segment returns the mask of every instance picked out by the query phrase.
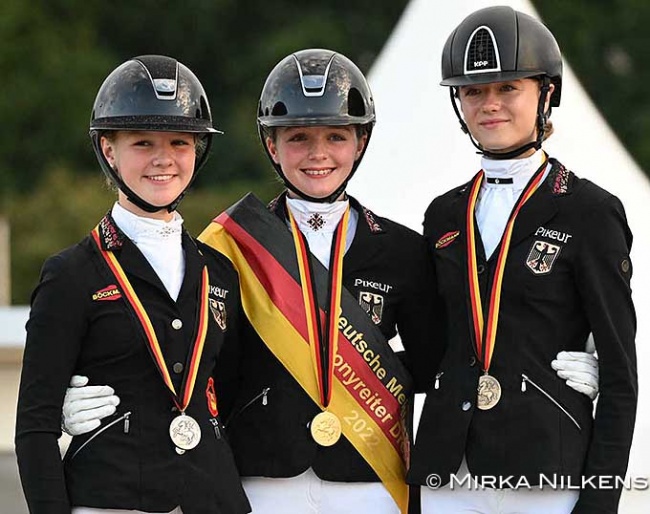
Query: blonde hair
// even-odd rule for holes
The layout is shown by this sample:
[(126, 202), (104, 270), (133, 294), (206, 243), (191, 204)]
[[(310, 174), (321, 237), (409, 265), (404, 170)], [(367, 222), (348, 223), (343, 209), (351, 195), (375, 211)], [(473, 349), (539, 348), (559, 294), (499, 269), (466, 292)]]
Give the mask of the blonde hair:
[(554, 126), (552, 121), (547, 117), (546, 116), (544, 123), (544, 128), (543, 141), (546, 141), (554, 132)]

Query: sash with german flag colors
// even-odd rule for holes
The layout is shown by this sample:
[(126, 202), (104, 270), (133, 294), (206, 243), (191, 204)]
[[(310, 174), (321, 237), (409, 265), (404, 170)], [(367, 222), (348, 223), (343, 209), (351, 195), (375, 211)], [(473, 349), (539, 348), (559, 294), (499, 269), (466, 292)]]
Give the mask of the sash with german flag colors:
[[(219, 216), (204, 230), (199, 239), (229, 258), (239, 272), (242, 303), (247, 316), (261, 339), (322, 410), (322, 385), (313, 363), (313, 350), (310, 346), (310, 324), (305, 307), (300, 271), (293, 236), (281, 219), (269, 211), (253, 194), (249, 194)], [(333, 357), (333, 372), (328, 410), (341, 420), (343, 434), (377, 474), (403, 513), (407, 512), (408, 492), (405, 477), (409, 456), (409, 441), (405, 423), (407, 405), (413, 382), (408, 372), (386, 342), (385, 338), (356, 300), (345, 288), (340, 288), (340, 310), (337, 323), (332, 325), (337, 333), (337, 343)], [(327, 320), (329, 273), (317, 259), (311, 257), (315, 294), (321, 321)]]

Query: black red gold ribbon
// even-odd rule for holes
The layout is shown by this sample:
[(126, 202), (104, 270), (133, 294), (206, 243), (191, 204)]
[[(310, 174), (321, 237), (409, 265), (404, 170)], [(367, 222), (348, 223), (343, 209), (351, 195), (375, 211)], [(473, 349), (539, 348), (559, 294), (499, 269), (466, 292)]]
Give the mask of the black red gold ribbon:
[(480, 171), (473, 180), (470, 192), (466, 215), (467, 249), (467, 259), (470, 295), (476, 350), (484, 371), (488, 372), (490, 366), (495, 345), (498, 323), (503, 276), (516, 218), (524, 204), (528, 201), (542, 182), (548, 159), (545, 157), (543, 163), (530, 180), (511, 213), (501, 239), (493, 281), (489, 293), (489, 304), (487, 316), (487, 326), (484, 332), (484, 316), (478, 279), (474, 212), (477, 199), (484, 176), (484, 171)]
[[(320, 384), (314, 372), (313, 345), (310, 340), (300, 274), (293, 237), (279, 217), (270, 212), (254, 195), (250, 194), (213, 221), (198, 238), (233, 261), (239, 275), (242, 304), (247, 317), (264, 343), (316, 404), (321, 402)], [(407, 513), (408, 491), (405, 481), (405, 474), (409, 459), (409, 438), (406, 426), (408, 403), (412, 388), (412, 380), (404, 366), (390, 348), (380, 330), (360, 306), (357, 299), (342, 286), (337, 330), (338, 336), (331, 387), (332, 392), (327, 411), (336, 415), (341, 422), (343, 434), (380, 478), (402, 512)], [(318, 262), (313, 261), (314, 280), (317, 284), (318, 304), (323, 306), (317, 319), (325, 319), (325, 308), (331, 304), (324, 294), (330, 282), (329, 272)], [(330, 266), (334, 268), (336, 259), (332, 259)], [(342, 233), (339, 242), (346, 241)]]
[(333, 365), (338, 345), (338, 328), (341, 298), (343, 258), (345, 251), (349, 213), (349, 205), (345, 211), (333, 235), (329, 273), (328, 296), (328, 309), (325, 313), (325, 321), (321, 325), (320, 312), (310, 259), (310, 251), (305, 237), (299, 229), (289, 208), (287, 209), (296, 251), (301, 280), (301, 286), (309, 336), (309, 343), (312, 350), (312, 359), (317, 375), (322, 406), (327, 408), (331, 399), (331, 387), (334, 367)]
[(150, 319), (119, 262), (112, 251), (102, 249), (98, 227), (95, 227), (91, 234), (102, 256), (118, 282), (123, 293), (139, 321), (145, 334), (150, 352), (155, 364), (161, 375), (165, 384), (171, 393), (174, 403), (180, 412), (184, 412), (189, 404), (194, 388), (207, 333), (208, 321), (208, 300), (209, 284), (207, 266), (202, 269), (202, 280), (200, 288), (200, 295), (198, 325), (196, 331), (196, 337), (190, 350), (191, 354), (189, 362), (181, 387), (181, 395), (177, 393), (174, 386), (154, 329)]

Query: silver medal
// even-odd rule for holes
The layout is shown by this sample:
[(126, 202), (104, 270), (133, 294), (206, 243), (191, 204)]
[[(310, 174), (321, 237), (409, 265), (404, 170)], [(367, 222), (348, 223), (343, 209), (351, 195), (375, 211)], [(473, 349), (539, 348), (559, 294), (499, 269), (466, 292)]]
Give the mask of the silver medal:
[(197, 421), (189, 415), (182, 413), (171, 421), (169, 429), (169, 434), (172, 441), (178, 449), (185, 450), (190, 450), (194, 448), (199, 444), (201, 437), (201, 430)]

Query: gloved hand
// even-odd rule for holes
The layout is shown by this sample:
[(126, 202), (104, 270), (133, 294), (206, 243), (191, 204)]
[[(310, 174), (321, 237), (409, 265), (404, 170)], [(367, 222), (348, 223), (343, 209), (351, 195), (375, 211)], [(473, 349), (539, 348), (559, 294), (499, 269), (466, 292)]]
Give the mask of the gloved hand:
[(114, 395), (114, 390), (109, 386), (87, 386), (89, 379), (84, 376), (75, 375), (71, 377), (70, 386), (65, 393), (62, 416), (62, 428), (67, 434), (75, 436), (90, 432), (100, 426), (100, 420), (115, 413), (120, 400), (118, 396)]
[(596, 398), (599, 388), (599, 382), (598, 359), (591, 353), (585, 352), (565, 351), (561, 351), (551, 363), (552, 368), (556, 371), (558, 376), (566, 381), (567, 385), (577, 391), (588, 396), (592, 401)]

